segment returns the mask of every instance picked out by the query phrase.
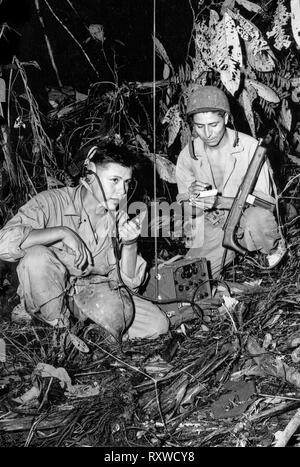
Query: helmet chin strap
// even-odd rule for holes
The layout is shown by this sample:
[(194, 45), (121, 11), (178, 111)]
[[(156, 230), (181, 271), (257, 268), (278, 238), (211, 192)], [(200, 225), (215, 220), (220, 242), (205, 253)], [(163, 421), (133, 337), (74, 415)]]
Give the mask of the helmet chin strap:
[(192, 159), (197, 160), (197, 158), (195, 154), (194, 141), (193, 137), (191, 136), (189, 139), (188, 147), (189, 149), (189, 153)]

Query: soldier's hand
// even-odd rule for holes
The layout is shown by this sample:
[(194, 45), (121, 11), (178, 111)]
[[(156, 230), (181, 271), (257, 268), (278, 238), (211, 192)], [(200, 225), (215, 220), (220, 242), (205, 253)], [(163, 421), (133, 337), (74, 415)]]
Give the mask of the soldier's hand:
[(195, 197), (200, 194), (200, 192), (204, 191), (211, 188), (211, 185), (208, 183), (197, 180), (193, 182), (188, 189), (188, 191), (190, 195), (190, 197)]
[(203, 210), (208, 210), (213, 208), (214, 207), (217, 200), (217, 196), (208, 196), (210, 197), (196, 198), (191, 197), (190, 200), (190, 204), (199, 208)]
[(75, 256), (75, 260), (74, 262), (75, 266), (79, 269), (83, 269), (87, 266), (93, 264), (93, 259), (91, 253), (81, 238), (71, 229), (65, 227), (64, 231), (64, 235), (62, 241), (67, 248), (70, 249)]

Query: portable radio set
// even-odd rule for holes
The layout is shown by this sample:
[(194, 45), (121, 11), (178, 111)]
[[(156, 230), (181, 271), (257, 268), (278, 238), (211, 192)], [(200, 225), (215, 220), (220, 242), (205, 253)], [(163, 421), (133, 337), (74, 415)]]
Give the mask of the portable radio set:
[[(151, 268), (149, 281), (146, 287), (145, 294), (148, 298), (158, 299), (163, 301), (172, 299), (177, 300), (177, 303), (161, 304), (160, 307), (167, 312), (175, 309), (179, 309), (190, 301), (197, 301), (211, 297), (211, 282), (206, 258), (180, 259), (177, 255), (171, 261), (158, 265), (158, 273), (155, 280), (155, 269)], [(157, 278), (157, 292), (155, 289), (155, 282)]]

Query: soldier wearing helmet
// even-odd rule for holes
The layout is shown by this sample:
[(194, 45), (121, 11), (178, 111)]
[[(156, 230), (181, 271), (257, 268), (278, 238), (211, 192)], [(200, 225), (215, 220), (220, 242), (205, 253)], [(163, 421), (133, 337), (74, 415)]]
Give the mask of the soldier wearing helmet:
[[(201, 204), (197, 199), (202, 192), (208, 189), (217, 189), (219, 195), (226, 197), (235, 197), (255, 151), (257, 144), (256, 139), (248, 135), (231, 129), (227, 127), (230, 115), (230, 106), (226, 94), (220, 89), (214, 86), (200, 86), (191, 93), (188, 99), (186, 113), (190, 124), (192, 135), (190, 141), (179, 154), (176, 166), (176, 176), (178, 188), (177, 201), (184, 203), (185, 214), (189, 212), (190, 218), (187, 244), (190, 248), (186, 257), (206, 257), (210, 264), (213, 277), (219, 274), (224, 250), (222, 246), (223, 234), (222, 228), (225, 222), (228, 211), (219, 207), (215, 208), (216, 196), (201, 198)], [(271, 212), (259, 207), (250, 207), (243, 212), (239, 228), (240, 243), (249, 251), (258, 250), (265, 254), (268, 266), (273, 267), (277, 265), (284, 255), (286, 250), (284, 243), (281, 239), (275, 218)], [(268, 168), (265, 163), (257, 180), (254, 193), (261, 198), (272, 201)], [(233, 257), (233, 252), (228, 252), (226, 262), (230, 262)]]

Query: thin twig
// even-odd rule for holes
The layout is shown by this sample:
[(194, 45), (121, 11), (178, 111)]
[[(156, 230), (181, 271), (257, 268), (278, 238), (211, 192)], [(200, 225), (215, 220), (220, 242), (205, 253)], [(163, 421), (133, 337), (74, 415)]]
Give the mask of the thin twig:
[(40, 10), (39, 0), (35, 0), (35, 5), (37, 13), (42, 29), (47, 47), (51, 63), (55, 73), (59, 87), (62, 88), (63, 85), (59, 75), (57, 67), (55, 62), (53, 53), (49, 39), (46, 33), (46, 31), (44, 21), (42, 16)]
[(38, 425), (42, 420), (48, 416), (48, 413), (42, 413), (44, 414), (40, 414), (36, 420), (34, 422), (31, 427), (26, 440), (24, 447), (28, 447), (34, 435), (36, 429)]
[(288, 424), (283, 432), (281, 432), (278, 438), (274, 447), (285, 447), (292, 436), (300, 426), (300, 410), (299, 408)]
[(66, 31), (71, 37), (78, 46), (87, 60), (91, 67), (98, 77), (100, 76), (97, 70), (91, 61), (89, 57), (78, 40), (75, 37), (72, 33), (65, 25), (56, 14), (53, 10), (51, 6), (49, 4), (47, 0), (44, 0), (44, 1), (51, 12), (52, 14), (59, 23)]

